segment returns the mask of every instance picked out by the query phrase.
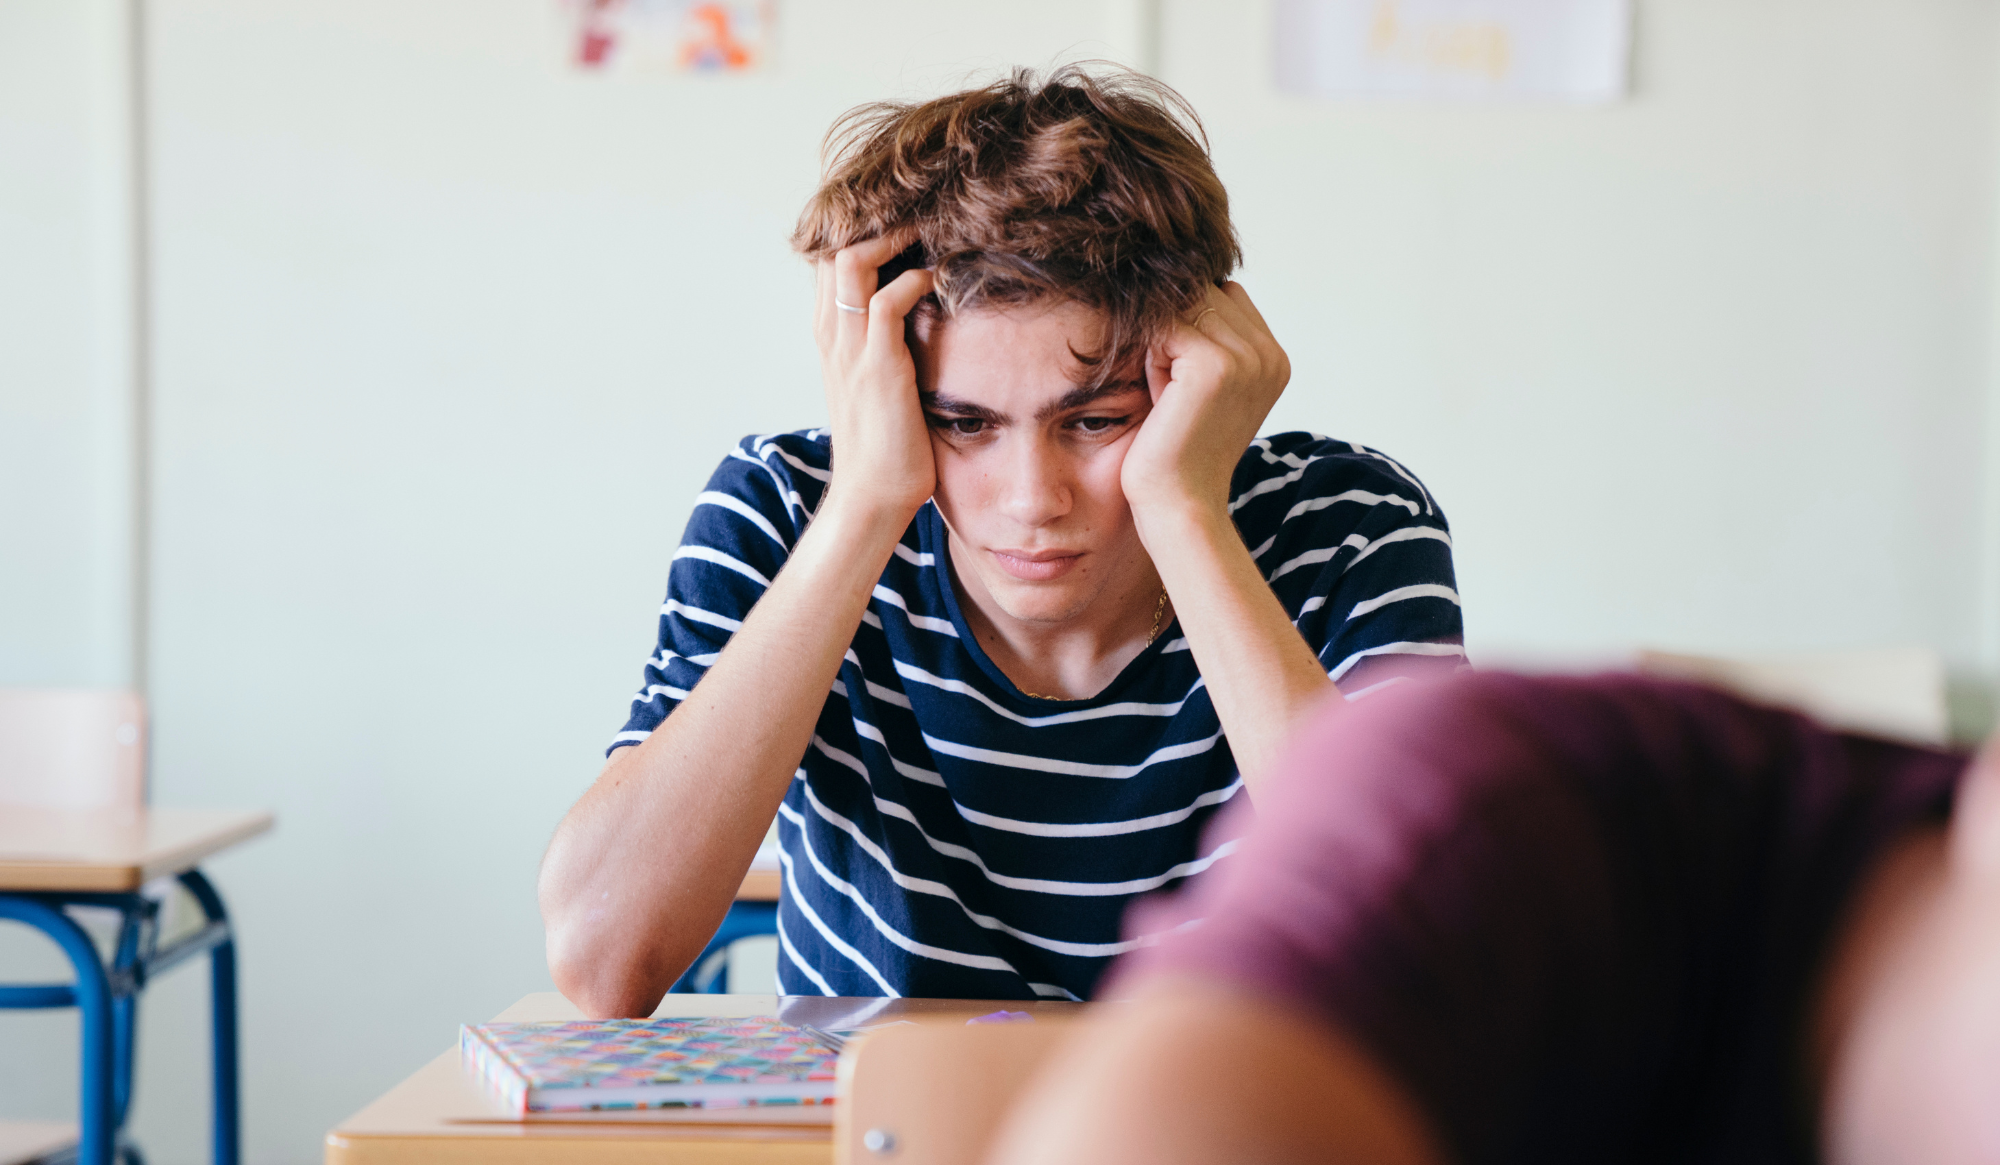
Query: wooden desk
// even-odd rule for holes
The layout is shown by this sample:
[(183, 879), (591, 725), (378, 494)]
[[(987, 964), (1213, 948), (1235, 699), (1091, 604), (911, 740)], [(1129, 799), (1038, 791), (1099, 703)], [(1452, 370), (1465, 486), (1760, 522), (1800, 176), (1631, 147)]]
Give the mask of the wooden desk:
[[(60, 912), (63, 899), (45, 900), (38, 895), (131, 894), (155, 878), (177, 875), (200, 902), (205, 925), (134, 949), (121, 943), (108, 998), (100, 975), (95, 998), (79, 985), (71, 1001), (83, 1010), (86, 1034), (99, 1024), (125, 1033), (94, 1045), (86, 1040), (83, 1058), (83, 1125), (12, 1122), (0, 1126), (0, 1162), (34, 1159), (82, 1139), (76, 1154), (83, 1160), (111, 1161), (119, 1120), (113, 1109), (114, 1089), (126, 1088), (132, 1071), (129, 1034), (133, 1011), (114, 1007), (115, 999), (135, 993), (150, 975), (206, 951), (213, 958), (211, 983), (215, 1112), (219, 1136), (236, 1145), (236, 1005), (232, 935), (217, 894), (195, 868), (204, 858), (272, 828), (273, 816), (262, 812), (156, 809), (79, 811), (7, 806), (0, 809), (0, 895), (11, 909), (32, 912), (12, 915), (62, 943), (64, 934), (81, 934)], [(85, 937), (67, 949), (82, 985), (88, 958), (109, 959)], [(118, 906), (127, 927), (138, 917), (128, 904)]]
[(775, 869), (760, 869), (752, 867), (746, 874), (735, 897), (735, 901), (765, 901), (774, 902), (779, 900), (782, 873)]
[(78, 1136), (78, 1126), (74, 1123), (15, 1121), (0, 1121), (0, 1165), (29, 1165), (75, 1144)]
[(122, 892), (135, 890), (151, 879), (192, 869), (204, 858), (272, 828), (273, 818), (269, 813), (240, 811), (145, 809), (134, 812), (53, 810), (11, 807), (0, 813), (0, 891), (65, 891)]
[(736, 902), (776, 902), (781, 898), (782, 866), (774, 821), (773, 826), (756, 853), (736, 895)]
[[(462, 1069), (454, 1047), (326, 1134), (326, 1165), (406, 1165), (410, 1163), (653, 1162), (725, 1162), (746, 1164), (829, 1165), (833, 1156), (831, 1107), (765, 1111), (761, 1119), (783, 1118), (786, 1123), (740, 1124), (744, 1110), (655, 1110), (650, 1113), (549, 1114), (520, 1121), (507, 1114), (493, 1096)], [(966, 1018), (1002, 1008), (1045, 1014), (1072, 1014), (1083, 1005), (1055, 1002), (779, 997), (764, 995), (669, 995), (656, 1015), (778, 1015), (817, 1026), (844, 1027), (902, 1019), (962, 1026)], [(529, 995), (494, 1018), (505, 1021), (545, 1021), (583, 1018), (573, 1005), (555, 992)]]

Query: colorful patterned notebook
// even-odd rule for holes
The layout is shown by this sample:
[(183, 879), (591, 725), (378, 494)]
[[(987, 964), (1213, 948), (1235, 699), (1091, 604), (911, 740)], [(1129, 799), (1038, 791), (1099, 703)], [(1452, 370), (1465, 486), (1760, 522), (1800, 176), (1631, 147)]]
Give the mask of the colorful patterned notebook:
[(500, 1092), (515, 1113), (668, 1107), (726, 1108), (759, 1105), (832, 1104), (838, 1051), (807, 1031), (769, 1016), (668, 1018), (561, 1022), (495, 1022), (461, 1028), (461, 1063)]

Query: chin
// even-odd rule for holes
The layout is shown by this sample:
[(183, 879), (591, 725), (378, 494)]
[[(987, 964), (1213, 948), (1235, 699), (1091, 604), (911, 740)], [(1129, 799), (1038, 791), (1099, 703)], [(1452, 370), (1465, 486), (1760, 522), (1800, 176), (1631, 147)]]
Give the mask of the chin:
[(1087, 607), (1092, 596), (1080, 594), (1073, 588), (1036, 587), (1015, 582), (1003, 590), (989, 585), (988, 589), (1008, 616), (1020, 622), (1033, 623), (1062, 623), (1073, 619)]

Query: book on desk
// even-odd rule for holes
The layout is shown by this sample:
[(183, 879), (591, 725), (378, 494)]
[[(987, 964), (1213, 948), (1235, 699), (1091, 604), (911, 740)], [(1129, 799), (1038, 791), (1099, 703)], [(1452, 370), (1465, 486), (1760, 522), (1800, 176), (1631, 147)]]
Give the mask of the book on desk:
[(463, 1065), (487, 1083), (516, 1114), (667, 1108), (727, 1108), (831, 1104), (834, 1097), (839, 1038), (768, 1016), (698, 1016), (538, 1023), (489, 1023), (462, 1027), (460, 1048)]

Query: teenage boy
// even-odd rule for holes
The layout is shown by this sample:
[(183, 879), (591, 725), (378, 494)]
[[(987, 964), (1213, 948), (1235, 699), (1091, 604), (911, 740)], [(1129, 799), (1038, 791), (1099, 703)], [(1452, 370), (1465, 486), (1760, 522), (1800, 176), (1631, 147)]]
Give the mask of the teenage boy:
[(541, 868), (540, 897), (556, 984), (592, 1015), (646, 1015), (712, 934), (774, 813), (783, 850), (779, 984), (786, 993), (1078, 999), (1123, 949), (1118, 920), (1131, 897), (1185, 880), (1232, 852), (1199, 846), (1202, 823), (1240, 793), (1255, 798), (1285, 734), (1305, 708), (1463, 661), (1449, 534), (1436, 500), (1406, 469), (1372, 449), (1299, 432), (1255, 439), (1289, 377), (1289, 360), (1232, 272), (1241, 254), (1196, 118), (1178, 95), (1142, 77), (1069, 68), (1040, 81), (1026, 74), (921, 104), (864, 106), (835, 125), (828, 179), (804, 212), (793, 242), (817, 267), (815, 322), (831, 426), (742, 442), (700, 494), (670, 574), (657, 651), (602, 775), (564, 819)]

